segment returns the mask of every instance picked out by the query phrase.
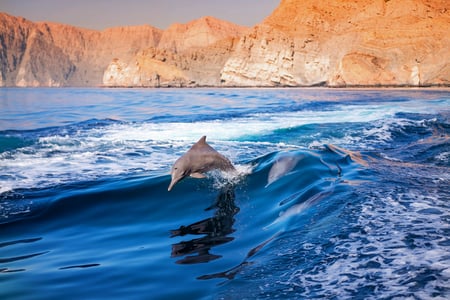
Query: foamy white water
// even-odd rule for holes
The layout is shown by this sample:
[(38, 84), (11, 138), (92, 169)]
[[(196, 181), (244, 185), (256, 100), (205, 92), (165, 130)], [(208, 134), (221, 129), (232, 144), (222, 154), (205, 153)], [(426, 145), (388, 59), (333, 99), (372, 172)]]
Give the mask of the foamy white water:
[[(34, 144), (0, 154), (1, 163), (0, 171), (4, 174), (0, 180), (0, 192), (35, 187), (46, 187), (66, 183), (103, 178), (117, 175), (156, 172), (168, 172), (172, 163), (203, 135), (207, 135), (207, 140), (232, 159), (238, 160), (247, 154), (247, 148), (232, 141), (245, 142), (248, 137), (272, 133), (281, 129), (288, 129), (311, 124), (354, 123), (373, 122), (374, 127), (362, 131), (359, 136), (345, 136), (337, 138), (317, 140), (305, 146), (314, 147), (328, 143), (349, 145), (358, 143), (363, 144), (368, 137), (375, 143), (389, 140), (391, 127), (409, 123), (393, 116), (398, 112), (422, 112), (425, 108), (423, 104), (404, 107), (390, 103), (381, 105), (356, 105), (338, 106), (332, 111), (315, 111), (307, 110), (277, 113), (256, 113), (237, 118), (189, 122), (170, 122), (158, 123), (152, 122), (118, 123), (97, 127), (81, 128), (71, 134), (63, 127), (48, 132), (44, 131)], [(292, 148), (292, 145), (267, 143), (260, 146), (261, 150), (251, 154), (256, 157), (263, 154), (285, 148)]]

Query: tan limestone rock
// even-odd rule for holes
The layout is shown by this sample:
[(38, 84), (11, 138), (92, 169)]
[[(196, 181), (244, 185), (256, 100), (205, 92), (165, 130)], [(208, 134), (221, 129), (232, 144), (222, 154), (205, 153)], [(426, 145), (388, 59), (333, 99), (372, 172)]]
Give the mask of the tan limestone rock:
[(33, 23), (22, 18), (0, 13), (0, 86), (145, 86), (178, 85), (201, 86), (309, 86), (316, 85), (339, 86), (377, 86), (381, 85), (410, 86), (450, 85), (450, 34), (450, 9), (446, 0), (336, 0), (325, 1), (305, 0), (282, 0), (276, 10), (261, 23), (250, 29), (210, 17), (206, 17), (184, 24), (176, 24), (163, 31), (148, 25), (112, 28), (101, 31), (90, 30), (62, 24), (48, 23)]
[(439, 0), (387, 0), (362, 0), (358, 1), (342, 0), (325, 1), (303, 0), (282, 0), (280, 5), (263, 23), (241, 38), (236, 49), (225, 64), (221, 74), (222, 85), (235, 86), (262, 85), (272, 86), (283, 85), (327, 85), (331, 86), (378, 85), (425, 85), (448, 84), (450, 76), (448, 69), (450, 58), (450, 37), (447, 32), (450, 27), (450, 14), (445, 1)]
[[(205, 17), (185, 24), (174, 24), (162, 34), (161, 39), (157, 47), (153, 47), (140, 51), (132, 59), (125, 60), (120, 58), (121, 72), (117, 72), (117, 61), (113, 61), (106, 70), (103, 79), (103, 85), (108, 86), (144, 86), (148, 87), (163, 86), (220, 86), (220, 71), (233, 50), (237, 38), (245, 32), (247, 28), (209, 17)], [(126, 76), (125, 72), (131, 72), (134, 76)]]
[(109, 65), (103, 76), (103, 84), (106, 86), (142, 86), (149, 87), (172, 86), (179, 87), (187, 85), (188, 81), (182, 70), (173, 65), (167, 64), (157, 59), (152, 58), (144, 52), (141, 52), (127, 63), (123, 62), (118, 59), (113, 60)]
[(224, 39), (232, 37), (239, 37), (244, 33), (247, 28), (225, 21), (210, 17), (205, 17), (183, 24), (175, 23), (162, 33), (161, 39), (157, 48), (170, 50), (175, 53), (180, 53), (193, 48), (202, 48), (216, 43)]
[(114, 57), (120, 57), (128, 59), (135, 55), (140, 49), (156, 46), (161, 36), (161, 30), (147, 25), (126, 27), (120, 27), (99, 31), (84, 29), (62, 24), (41, 22), (34, 23), (19, 17), (14, 17), (0, 12), (0, 42), (2, 46), (0, 50), (0, 72), (2, 76), (1, 85), (6, 86), (94, 86), (102, 84), (103, 72)]

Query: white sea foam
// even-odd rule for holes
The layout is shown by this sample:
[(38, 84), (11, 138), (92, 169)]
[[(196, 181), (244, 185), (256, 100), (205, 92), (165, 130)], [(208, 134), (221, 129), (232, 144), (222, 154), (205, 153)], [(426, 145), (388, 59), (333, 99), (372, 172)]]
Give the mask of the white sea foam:
[(252, 173), (254, 165), (248, 164), (235, 164), (235, 171), (219, 172), (210, 172), (212, 178), (214, 182), (213, 185), (214, 188), (220, 190), (218, 189), (226, 188), (230, 186), (235, 186), (239, 184), (245, 177)]
[[(12, 190), (38, 187), (43, 188), (68, 183), (83, 181), (88, 181), (120, 175), (157, 172), (161, 174), (168, 173), (173, 162), (181, 155), (200, 137), (205, 134), (212, 133), (212, 128), (221, 128), (216, 124), (193, 124), (189, 123), (157, 124), (152, 123), (132, 124), (116, 124), (104, 127), (81, 130), (71, 135), (65, 134), (39, 137), (35, 144), (9, 152), (2, 153), (0, 157), (1, 163), (0, 193)], [(268, 143), (255, 148), (256, 143), (246, 142), (239, 144), (225, 139), (236, 137), (232, 134), (219, 136), (226, 131), (216, 130), (215, 138), (207, 140), (219, 151), (234, 161), (241, 159), (251, 153), (258, 156), (267, 151), (274, 151), (281, 145)], [(197, 132), (193, 129), (198, 127)]]
[[(234, 161), (246, 159), (281, 149), (298, 147), (298, 145), (275, 144), (266, 142), (245, 141), (247, 137), (271, 133), (278, 129), (295, 127), (314, 123), (321, 124), (339, 122), (366, 122), (386, 119), (394, 114), (397, 108), (386, 108), (382, 106), (344, 106), (333, 111), (312, 111), (269, 113), (258, 113), (241, 118), (193, 122), (155, 123), (151, 122), (135, 123), (118, 123), (97, 127), (82, 128), (71, 134), (63, 129), (59, 135), (53, 131), (51, 135), (39, 137), (36, 144), (1, 154), (0, 172), (4, 175), (0, 178), (0, 192), (21, 188), (44, 187), (67, 183), (140, 172), (168, 172), (172, 163), (203, 135), (207, 135), (209, 142), (219, 151)], [(366, 135), (371, 135), (380, 140), (389, 139), (389, 131), (395, 119), (362, 133)], [(324, 140), (313, 142), (321, 145), (325, 143), (344, 144), (358, 144), (362, 138), (354, 135), (347, 135), (337, 140)]]
[[(421, 293), (421, 299), (431, 298), (440, 293), (442, 299), (449, 296), (448, 288), (450, 281), (450, 248), (446, 233), (450, 228), (450, 224), (443, 222), (442, 216), (449, 217), (450, 211), (445, 199), (441, 199), (439, 195), (432, 192), (428, 194), (421, 191), (410, 191), (406, 193), (395, 191), (378, 193), (374, 191), (371, 195), (367, 195), (356, 225), (361, 231), (352, 233), (346, 238), (331, 237), (330, 243), (335, 249), (323, 249), (320, 245), (304, 244), (302, 251), (316, 251), (316, 256), (327, 256), (327, 263), (317, 265), (312, 269), (306, 270), (294, 268), (292, 272), (284, 272), (277, 284), (300, 287), (303, 289), (302, 295), (307, 298), (311, 295), (333, 296), (339, 298), (353, 298), (360, 289), (375, 288), (374, 292), (384, 298), (399, 297)], [(320, 293), (316, 288), (320, 285)]]
[(436, 155), (435, 159), (441, 161), (446, 162), (450, 162), (450, 152), (446, 151), (448, 152), (442, 152), (437, 155)]
[[(101, 128), (101, 135), (103, 140), (118, 141), (132, 140), (139, 141), (144, 141), (148, 140), (159, 141), (182, 141), (193, 142), (203, 135), (207, 135), (209, 140), (230, 140), (241, 139), (246, 136), (252, 136), (271, 132), (277, 129), (286, 128), (290, 128), (314, 123), (321, 124), (341, 122), (367, 122), (379, 119), (386, 116), (386, 111), (380, 108), (376, 108), (358, 107), (348, 108), (343, 107), (341, 111), (309, 111), (293, 112), (271, 113), (258, 113), (244, 118), (204, 121), (188, 123), (151, 123), (129, 124), (116, 124), (105, 128)], [(348, 113), (349, 108), (353, 113)]]

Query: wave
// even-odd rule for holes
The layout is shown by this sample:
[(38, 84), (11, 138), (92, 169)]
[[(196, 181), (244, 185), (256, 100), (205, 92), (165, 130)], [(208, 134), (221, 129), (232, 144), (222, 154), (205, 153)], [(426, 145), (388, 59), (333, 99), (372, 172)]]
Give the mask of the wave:
[[(355, 101), (323, 100), (323, 111), (300, 101), (287, 102), (291, 108), (270, 113), (271, 104), (260, 110), (225, 113), (217, 111), (221, 119), (194, 113), (177, 121), (176, 111), (164, 118), (140, 115), (140, 121), (98, 119), (37, 129), (0, 132), (0, 220), (2, 232), (0, 273), (14, 286), (21, 286), (21, 279), (8, 273), (27, 272), (37, 284), (56, 296), (67, 294), (66, 285), (53, 282), (71, 282), (73, 297), (84, 298), (90, 290), (105, 296), (129, 293), (131, 283), (148, 296), (149, 290), (157, 298), (179, 297), (181, 293), (199, 298), (218, 293), (217, 298), (299, 298), (412, 297), (418, 293), (424, 298), (445, 294), (450, 268), (448, 263), (449, 183), (449, 127), (448, 100), (435, 104), (427, 111), (425, 102), (402, 109), (408, 101), (400, 98), (395, 101), (371, 104)], [(211, 171), (205, 179), (185, 179), (168, 193), (169, 169), (173, 162), (205, 133), (215, 149), (232, 159), (241, 175), (235, 178)], [(84, 278), (98, 280), (86, 292)], [(178, 290), (166, 289), (176, 276)], [(0, 293), (15, 293), (14, 287)]]
[[(253, 114), (244, 118), (190, 122), (157, 122), (129, 123), (110, 119), (100, 120), (94, 119), (70, 125), (27, 131), (5, 131), (0, 133), (0, 158), (1, 162), (0, 193), (19, 189), (51, 186), (123, 175), (156, 174), (169, 171), (169, 166), (200, 136), (206, 135), (215, 147), (236, 162), (259, 156), (272, 151), (287, 149), (313, 149), (326, 144), (333, 144), (358, 151), (376, 150), (385, 147), (408, 150), (404, 153), (418, 152), (422, 154), (424, 160), (428, 160), (428, 153), (434, 153), (434, 160), (442, 165), (448, 164), (448, 115), (441, 113), (437, 115), (431, 115), (412, 113), (399, 113), (386, 117), (384, 110), (374, 111), (363, 106), (358, 113), (356, 107), (350, 115), (345, 110), (326, 112), (302, 111), (279, 114)], [(384, 155), (402, 158), (402, 153), (383, 148)]]
[[(362, 166), (353, 160), (359, 156), (330, 144), (320, 150), (308, 151), (302, 150), (276, 151), (236, 166), (239, 173), (238, 177), (225, 176), (212, 172), (206, 180), (187, 179), (179, 183), (171, 193), (167, 192), (167, 187), (170, 181), (170, 175), (121, 177), (100, 181), (86, 181), (73, 184), (62, 184), (57, 187), (22, 190), (2, 194), (0, 214), (0, 223), (13, 223), (19, 220), (29, 219), (32, 223), (49, 223), (59, 227), (69, 227), (91, 221), (107, 222), (107, 220), (121, 219), (121, 223), (148, 214), (163, 222), (171, 218), (179, 218), (179, 229), (172, 229), (172, 236), (205, 235), (200, 241), (190, 242), (188, 250), (185, 241), (175, 249), (172, 257), (183, 257), (179, 263), (191, 263), (211, 260), (204, 247), (211, 248), (234, 239), (228, 236), (234, 232), (235, 215), (245, 219), (249, 228), (254, 228), (248, 234), (252, 235), (257, 227), (262, 231), (258, 234), (263, 242), (279, 231), (293, 230), (299, 226), (297, 221), (309, 214), (308, 209), (317, 209), (318, 203), (328, 195), (353, 182), (358, 182), (355, 175)], [(192, 222), (192, 217), (181, 217), (184, 213), (192, 209), (197, 212), (206, 211), (214, 211), (213, 216), (201, 221)], [(106, 219), (102, 221), (95, 216), (100, 210)], [(163, 198), (165, 205), (161, 206), (157, 200)], [(198, 252), (201, 257), (193, 258), (192, 254)], [(245, 199), (253, 199), (251, 203), (245, 203)], [(218, 242), (218, 236), (223, 238), (222, 242)], [(195, 245), (201, 245), (202, 249), (197, 249)], [(206, 200), (199, 201), (198, 197)]]
[[(280, 288), (289, 290), (289, 296), (306, 297), (315, 294), (323, 296), (337, 293), (341, 297), (351, 297), (362, 294), (371, 295), (369, 281), (382, 285), (388, 277), (392, 284), (384, 293), (408, 295), (408, 290), (415, 291), (405, 281), (418, 282), (429, 276), (443, 276), (448, 268), (441, 245), (448, 243), (434, 228), (444, 215), (445, 199), (441, 198), (442, 193), (432, 188), (423, 197), (423, 190), (436, 185), (422, 179), (433, 181), (442, 170), (409, 169), (409, 173), (396, 174), (400, 169), (389, 160), (366, 155), (331, 145), (326, 145), (316, 149), (277, 150), (242, 163), (240, 167), (242, 177), (237, 180), (211, 173), (206, 180), (187, 179), (179, 183), (172, 192), (168, 193), (169, 175), (122, 177), (100, 182), (88, 182), (48, 189), (37, 189), (21, 198), (2, 200), (2, 210), (8, 202), (10, 214), (2, 219), (3, 225), (13, 226), (20, 218), (20, 226), (40, 225), (48, 235), (65, 236), (73, 229), (77, 234), (64, 238), (72, 247), (85, 249), (86, 241), (108, 250), (110, 241), (114, 240), (116, 251), (125, 255), (144, 235), (149, 236), (153, 259), (146, 259), (145, 268), (175, 268), (169, 263), (204, 265), (195, 272), (195, 277), (200, 281), (222, 280), (217, 292), (233, 296), (234, 291), (243, 297), (254, 295), (270, 298), (278, 294)], [(14, 263), (51, 256), (55, 271), (105, 267), (109, 262), (86, 250), (68, 260), (65, 256), (53, 255), (40, 236), (32, 236), (28, 239), (4, 241), (1, 246), (5, 250), (15, 247), (14, 255), (2, 257), (8, 266), (0, 272), (27, 272), (26, 268), (14, 267)], [(419, 262), (420, 256), (436, 262), (435, 270), (425, 268)], [(429, 224), (413, 234), (400, 228), (413, 228), (416, 222)], [(434, 253), (431, 257), (424, 247), (414, 246), (429, 241)], [(402, 261), (418, 261), (412, 269), (407, 269)], [(397, 181), (409, 179), (417, 183), (400, 186)], [(433, 288), (427, 287), (423, 295), (433, 293)], [(336, 282), (346, 287), (335, 290)], [(130, 257), (123, 256), (124, 263), (132, 261)], [(264, 291), (254, 290), (258, 286), (264, 286)], [(187, 277), (193, 269), (185, 269)], [(441, 178), (444, 185), (450, 179)]]

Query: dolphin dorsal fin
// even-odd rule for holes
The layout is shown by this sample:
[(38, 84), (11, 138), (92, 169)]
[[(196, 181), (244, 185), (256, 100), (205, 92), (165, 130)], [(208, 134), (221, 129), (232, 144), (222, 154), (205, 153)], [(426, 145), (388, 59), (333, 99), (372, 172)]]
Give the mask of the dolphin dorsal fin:
[(198, 144), (202, 145), (200, 144), (206, 144), (206, 136), (202, 136), (197, 143)]
[(209, 146), (206, 142), (206, 136), (202, 136), (191, 148), (192, 149), (198, 149), (206, 147), (204, 146), (209, 147)]

